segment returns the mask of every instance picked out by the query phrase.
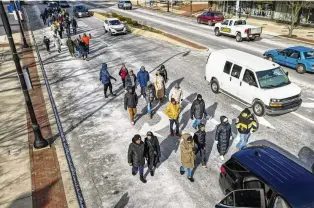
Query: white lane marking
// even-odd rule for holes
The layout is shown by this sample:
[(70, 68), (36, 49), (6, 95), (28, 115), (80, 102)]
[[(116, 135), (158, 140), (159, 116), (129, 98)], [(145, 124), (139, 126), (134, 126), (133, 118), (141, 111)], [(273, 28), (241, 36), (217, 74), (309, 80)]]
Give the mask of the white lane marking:
[(314, 103), (313, 102), (311, 103), (302, 103), (302, 105), (300, 106), (307, 108), (314, 108)]
[(299, 114), (295, 112), (291, 112), (292, 114), (310, 123), (314, 125), (314, 121)]
[[(255, 118), (257, 119), (259, 124), (263, 125), (269, 128), (275, 129), (275, 127), (274, 127), (263, 117), (257, 117), (259, 118)], [(232, 107), (237, 110), (241, 111), (243, 110), (240, 106), (233, 104), (231, 104), (231, 108)]]
[[(113, 10), (128, 14), (139, 18), (144, 19), (163, 25), (174, 28), (196, 35), (201, 35), (208, 38), (213, 39), (214, 39), (215, 42), (219, 42), (222, 44), (226, 42), (227, 40), (224, 38), (220, 38), (215, 36), (209, 35), (200, 34), (199, 31), (192, 29), (191, 29), (184, 27), (178, 27), (178, 25), (173, 23), (163, 21), (152, 18), (144, 15), (140, 15), (135, 13), (123, 10), (120, 10), (116, 8), (110, 8)], [(232, 38), (229, 42), (232, 40), (232, 45), (242, 48), (245, 48), (249, 50), (253, 51), (257, 53), (262, 54), (268, 49), (257, 48), (252, 46), (242, 44), (237, 42), (233, 39)]]
[(314, 98), (308, 98), (308, 100), (314, 101)]

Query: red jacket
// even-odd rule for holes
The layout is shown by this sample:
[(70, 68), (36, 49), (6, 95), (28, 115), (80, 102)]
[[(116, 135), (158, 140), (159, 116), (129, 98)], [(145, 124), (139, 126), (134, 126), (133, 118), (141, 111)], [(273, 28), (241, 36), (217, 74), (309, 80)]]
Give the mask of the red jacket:
[(127, 69), (124, 67), (122, 67), (119, 72), (119, 76), (120, 75), (122, 79), (125, 79), (128, 73)]

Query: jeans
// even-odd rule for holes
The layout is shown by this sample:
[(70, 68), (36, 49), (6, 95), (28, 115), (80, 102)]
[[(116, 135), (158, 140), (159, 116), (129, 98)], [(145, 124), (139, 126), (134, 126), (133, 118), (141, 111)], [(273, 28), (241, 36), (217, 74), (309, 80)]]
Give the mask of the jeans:
[(152, 112), (151, 106), (151, 102), (148, 102), (147, 105), (147, 114), (151, 114)]
[(145, 88), (146, 87), (141, 87), (141, 96), (142, 94), (145, 98), (146, 97)]
[(205, 156), (206, 158), (206, 148), (201, 146), (197, 149), (196, 155), (199, 151), (200, 152), (201, 160), (202, 165), (206, 165)]
[(179, 124), (178, 119), (169, 119), (170, 121), (170, 133), (173, 134), (174, 133), (173, 130), (173, 126), (175, 122), (176, 128), (176, 134), (179, 134)]
[(76, 36), (77, 31), (77, 27), (72, 27), (74, 35), (75, 34)]
[(125, 88), (125, 79), (121, 79), (123, 84), (123, 88)]
[(187, 169), (188, 175), (188, 177), (192, 177), (192, 172), (191, 168), (187, 168), (185, 169), (182, 165), (180, 168), (180, 171), (185, 172)]
[(192, 126), (195, 130), (201, 122), (201, 119), (195, 119), (195, 120), (192, 125)]
[(242, 149), (243, 148), (247, 145), (249, 137), (250, 137), (250, 133), (246, 134), (241, 134), (240, 132), (240, 140), (236, 146), (238, 149)]
[(144, 167), (134, 167), (133, 165), (132, 170), (132, 172), (136, 173), (139, 169), (139, 173), (141, 177), (142, 176), (144, 175)]

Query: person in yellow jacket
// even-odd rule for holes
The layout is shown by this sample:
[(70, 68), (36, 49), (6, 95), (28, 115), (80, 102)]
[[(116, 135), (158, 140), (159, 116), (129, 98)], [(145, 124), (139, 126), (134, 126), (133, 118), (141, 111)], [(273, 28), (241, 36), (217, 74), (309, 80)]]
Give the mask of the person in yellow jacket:
[(175, 123), (176, 127), (176, 136), (180, 137), (181, 136), (179, 132), (179, 124), (178, 120), (180, 112), (180, 104), (178, 104), (174, 98), (172, 98), (170, 103), (167, 106), (165, 110), (165, 114), (169, 117), (170, 123), (170, 135), (173, 136), (174, 136), (173, 126)]

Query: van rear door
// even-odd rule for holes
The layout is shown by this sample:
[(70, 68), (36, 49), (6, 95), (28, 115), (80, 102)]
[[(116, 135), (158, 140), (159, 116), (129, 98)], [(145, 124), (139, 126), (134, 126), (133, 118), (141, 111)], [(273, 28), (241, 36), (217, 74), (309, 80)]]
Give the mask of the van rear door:
[(220, 203), (215, 206), (215, 208), (238, 207), (253, 208), (264, 208), (266, 207), (265, 202), (264, 190), (262, 189), (243, 189), (241, 190), (236, 190), (229, 193)]

